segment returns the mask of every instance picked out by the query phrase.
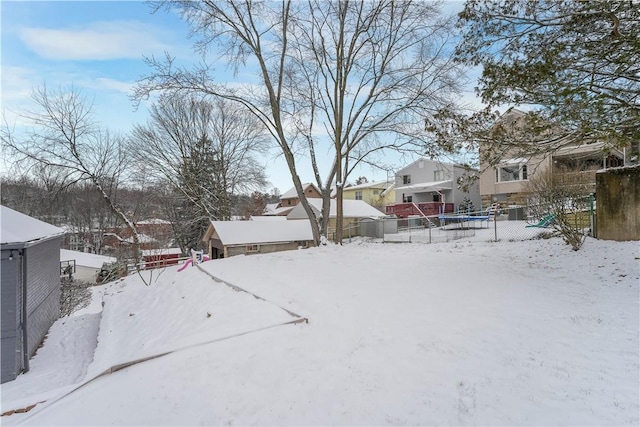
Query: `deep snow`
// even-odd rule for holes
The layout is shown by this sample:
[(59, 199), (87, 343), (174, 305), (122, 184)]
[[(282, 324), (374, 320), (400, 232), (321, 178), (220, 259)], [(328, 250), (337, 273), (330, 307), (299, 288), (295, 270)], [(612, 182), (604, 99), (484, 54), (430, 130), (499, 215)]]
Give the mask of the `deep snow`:
[[(589, 239), (577, 253), (558, 239), (497, 243), (463, 241), (435, 244), (385, 244), (356, 240), (350, 244), (205, 262), (201, 267), (213, 275), (262, 298), (234, 289), (193, 267), (179, 273), (176, 266), (154, 271), (148, 288), (137, 277), (95, 288), (93, 305), (55, 323), (43, 347), (33, 359), (31, 371), (2, 386), (2, 412), (42, 401), (31, 412), (2, 417), (3, 425), (481, 425), (639, 425), (639, 312), (640, 250), (638, 242), (608, 242)], [(128, 367), (77, 387), (117, 363), (177, 349), (174, 353)], [(284, 324), (298, 318), (289, 312), (308, 318), (310, 323)]]

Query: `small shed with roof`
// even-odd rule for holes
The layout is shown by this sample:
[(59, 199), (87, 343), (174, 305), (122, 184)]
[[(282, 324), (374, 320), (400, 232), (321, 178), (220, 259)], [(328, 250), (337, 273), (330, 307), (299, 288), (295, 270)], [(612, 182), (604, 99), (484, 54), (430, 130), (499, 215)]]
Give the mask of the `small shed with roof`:
[(224, 258), (236, 255), (246, 255), (262, 253), (269, 253), (308, 247), (315, 245), (309, 221), (294, 221), (282, 220), (280, 221), (211, 221), (203, 239), (208, 245), (209, 256), (211, 259)]
[(6, 207), (2, 206), (0, 211), (1, 287), (1, 383), (14, 380), (18, 374), (29, 369), (29, 358), (33, 355), (52, 324), (59, 318), (61, 285), (60, 276), (60, 247), (65, 231), (60, 228), (38, 220)]

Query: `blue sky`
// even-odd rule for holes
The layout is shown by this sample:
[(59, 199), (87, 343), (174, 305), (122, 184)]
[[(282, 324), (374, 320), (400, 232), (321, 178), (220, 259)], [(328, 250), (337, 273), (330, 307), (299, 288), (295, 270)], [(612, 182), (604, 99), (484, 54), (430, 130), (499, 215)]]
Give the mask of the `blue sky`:
[[(128, 132), (133, 124), (146, 122), (147, 108), (143, 104), (136, 112), (129, 97), (130, 91), (138, 79), (149, 71), (142, 56), (161, 55), (166, 51), (184, 61), (196, 60), (186, 24), (174, 14), (162, 11), (152, 14), (150, 5), (140, 1), (78, 1), (70, 2), (2, 1), (0, 5), (2, 50), (1, 73), (2, 108), (5, 120), (11, 125), (20, 125), (20, 119), (16, 112), (30, 108), (30, 95), (32, 90), (45, 84), (50, 88), (74, 86), (81, 89), (94, 106), (94, 111), (102, 125), (116, 131)], [(283, 193), (292, 186), (290, 176), (283, 160), (273, 155), (262, 159), (271, 185), (266, 190), (276, 187)], [(352, 181), (362, 174), (371, 180), (386, 180), (386, 173), (364, 167), (354, 174)], [(307, 161), (301, 160), (299, 174), (304, 183), (314, 179)], [(397, 159), (398, 168), (410, 163), (411, 159)], [(462, 3), (454, 1), (454, 8), (461, 8)]]

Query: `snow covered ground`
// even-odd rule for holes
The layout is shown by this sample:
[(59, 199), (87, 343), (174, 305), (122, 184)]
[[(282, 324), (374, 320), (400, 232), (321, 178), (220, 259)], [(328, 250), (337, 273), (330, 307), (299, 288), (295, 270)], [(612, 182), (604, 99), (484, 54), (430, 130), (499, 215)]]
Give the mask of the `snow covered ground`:
[[(487, 242), (464, 240), (435, 244), (385, 244), (355, 239), (351, 244), (211, 261), (202, 264), (202, 269), (225, 282), (215, 280), (195, 267), (177, 273), (177, 266), (153, 272), (148, 288), (136, 277), (95, 288), (92, 306), (57, 322), (31, 364), (31, 371), (2, 386), (2, 412), (38, 403), (31, 411), (1, 417), (2, 425), (556, 425), (639, 425), (639, 350), (640, 248), (637, 242), (608, 242), (589, 239), (578, 253), (556, 238), (547, 240)], [(100, 376), (116, 364), (169, 352), (171, 353)], [(309, 323), (296, 323), (301, 317), (308, 318)]]

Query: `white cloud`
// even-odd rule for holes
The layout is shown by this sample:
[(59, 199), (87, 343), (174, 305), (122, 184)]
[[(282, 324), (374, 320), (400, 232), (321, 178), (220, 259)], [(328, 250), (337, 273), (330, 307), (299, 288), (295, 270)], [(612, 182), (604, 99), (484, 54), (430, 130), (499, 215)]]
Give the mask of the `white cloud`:
[(80, 27), (61, 29), (37, 28), (26, 28), (20, 31), (20, 38), (30, 50), (45, 58), (59, 60), (108, 60), (129, 58), (134, 59), (140, 59), (143, 54), (149, 54), (169, 50), (170, 46), (160, 41), (156, 29), (150, 25), (135, 21), (111, 21), (109, 22), (96, 22)]
[(116, 80), (109, 78), (96, 78), (96, 85), (92, 85), (92, 88), (99, 89), (103, 89), (115, 91), (130, 95), (135, 83), (129, 82), (125, 82)]

